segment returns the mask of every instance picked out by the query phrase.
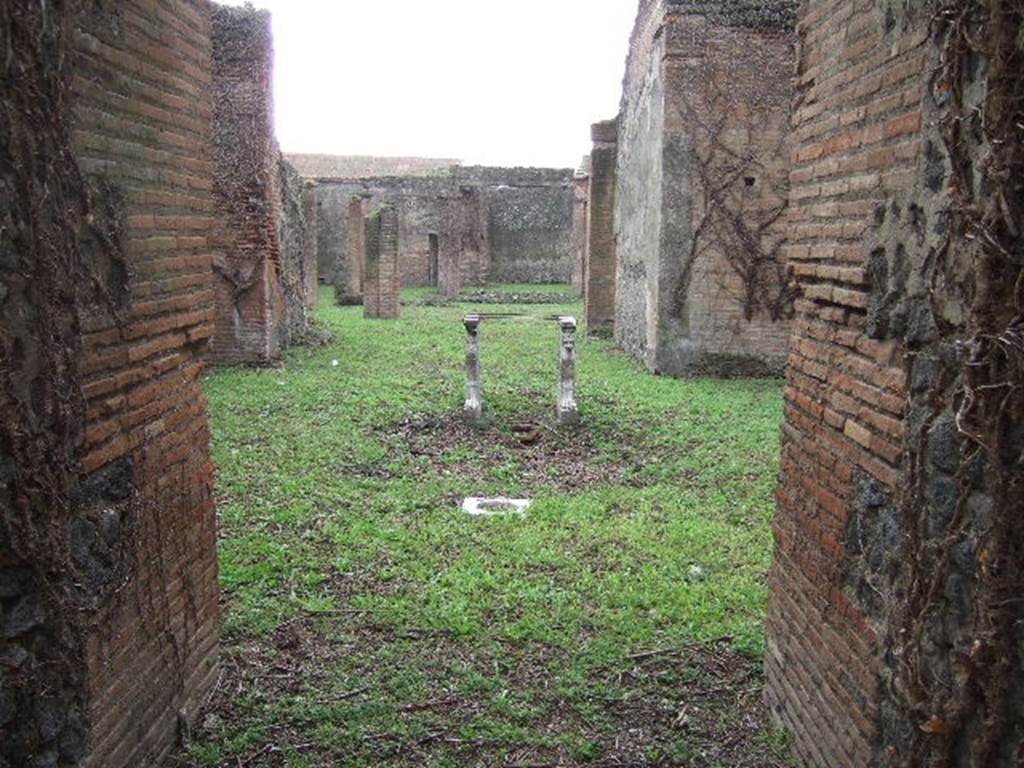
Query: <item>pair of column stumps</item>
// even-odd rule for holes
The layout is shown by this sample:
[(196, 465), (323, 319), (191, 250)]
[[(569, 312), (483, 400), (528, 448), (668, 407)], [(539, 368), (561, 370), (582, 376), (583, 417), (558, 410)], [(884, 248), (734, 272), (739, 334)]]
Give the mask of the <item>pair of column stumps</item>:
[[(580, 420), (575, 395), (575, 336), (577, 325), (575, 318), (568, 316), (561, 316), (557, 318), (560, 330), (558, 394), (556, 410), (558, 422), (567, 425), (576, 424)], [(471, 422), (480, 422), (483, 414), (480, 373), (479, 342), (479, 329), (481, 318), (478, 314), (469, 314), (464, 316), (463, 321), (467, 334), (466, 343), (466, 362), (465, 366), (467, 387), (467, 394), (463, 410), (464, 417)]]

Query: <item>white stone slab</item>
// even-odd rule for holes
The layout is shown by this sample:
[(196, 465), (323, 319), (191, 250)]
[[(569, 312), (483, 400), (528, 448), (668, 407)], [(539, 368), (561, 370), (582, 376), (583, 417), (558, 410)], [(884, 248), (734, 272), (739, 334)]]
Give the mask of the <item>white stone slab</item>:
[(532, 502), (532, 499), (515, 499), (503, 497), (494, 497), (490, 498), (480, 497), (468, 497), (463, 501), (462, 510), (471, 516), (524, 515)]

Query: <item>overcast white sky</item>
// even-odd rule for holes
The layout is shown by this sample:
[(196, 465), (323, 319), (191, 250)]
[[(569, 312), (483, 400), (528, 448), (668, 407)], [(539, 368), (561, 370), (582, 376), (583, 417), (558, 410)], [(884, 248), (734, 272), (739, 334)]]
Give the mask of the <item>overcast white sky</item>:
[(346, 154), (451, 157), (473, 164), (575, 167), (590, 147), (589, 124), (616, 114), (636, 0), (274, 0), (255, 0), (252, 4), (272, 11), (276, 58), (275, 67), (276, 132), (284, 151)]

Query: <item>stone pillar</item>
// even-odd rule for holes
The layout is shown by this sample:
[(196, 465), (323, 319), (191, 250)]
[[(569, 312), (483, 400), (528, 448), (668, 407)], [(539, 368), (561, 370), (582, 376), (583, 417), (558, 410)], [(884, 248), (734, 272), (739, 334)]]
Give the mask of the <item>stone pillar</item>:
[(594, 124), (591, 130), (593, 142), (589, 194), (588, 243), (583, 276), (584, 311), (587, 334), (611, 337), (614, 327), (617, 258), (614, 225), (618, 125), (615, 119)]
[(399, 315), (398, 219), (397, 210), (391, 206), (386, 206), (378, 212), (366, 218), (364, 227), (365, 239), (364, 300), (364, 317), (374, 319), (396, 319)]
[(577, 325), (576, 319), (570, 316), (560, 316), (558, 320), (560, 332), (559, 378), (557, 412), (558, 421), (562, 424), (575, 424), (580, 420), (575, 395), (575, 337)]
[(464, 315), (463, 322), (467, 332), (466, 343), (466, 361), (465, 365), (467, 392), (463, 413), (468, 420), (476, 422), (482, 418), (482, 401), (480, 381), (479, 354), (479, 332), (480, 316), (475, 314)]

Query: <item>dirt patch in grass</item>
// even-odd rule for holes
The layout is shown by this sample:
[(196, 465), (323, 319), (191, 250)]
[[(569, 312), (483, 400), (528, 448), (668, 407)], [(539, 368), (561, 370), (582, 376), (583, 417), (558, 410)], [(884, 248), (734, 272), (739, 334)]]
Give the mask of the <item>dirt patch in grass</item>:
[(512, 461), (516, 462), (516, 482), (530, 492), (544, 488), (566, 491), (617, 483), (624, 473), (620, 466), (597, 460), (602, 454), (593, 445), (585, 427), (561, 428), (527, 419), (509, 418), (502, 423), (478, 427), (468, 424), (459, 415), (436, 415), (415, 414), (401, 421), (389, 434), (402, 442), (410, 455), (427, 459), (424, 474), (453, 473), (482, 483), (491, 473)]

